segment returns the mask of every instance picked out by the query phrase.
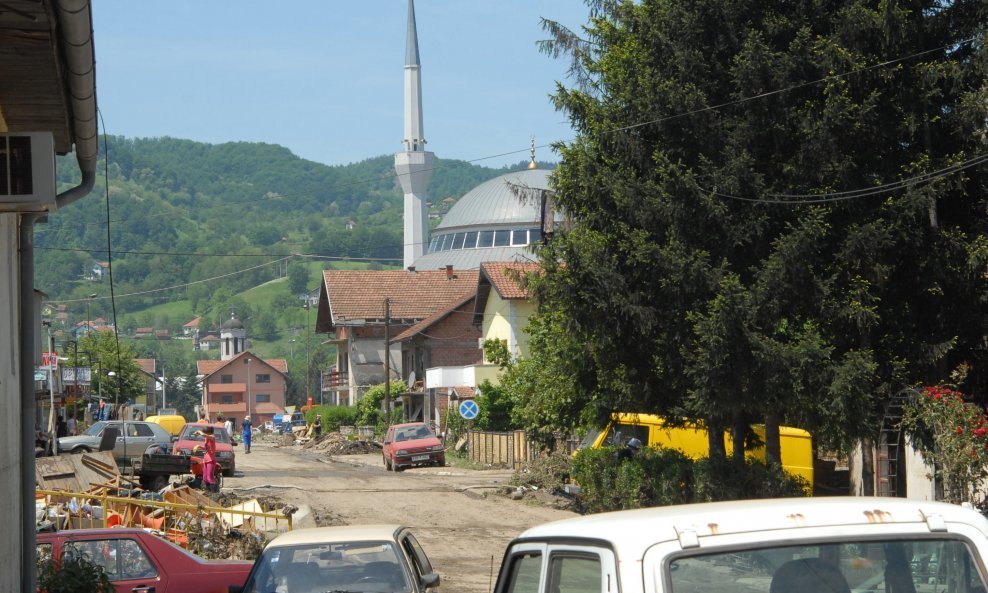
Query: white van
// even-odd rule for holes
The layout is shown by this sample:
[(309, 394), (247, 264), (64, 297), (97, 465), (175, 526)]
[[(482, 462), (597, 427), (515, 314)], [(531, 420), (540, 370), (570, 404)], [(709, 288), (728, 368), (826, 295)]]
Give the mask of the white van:
[(527, 530), (509, 544), (500, 568), (495, 593), (985, 593), (987, 580), (984, 559), (988, 557), (988, 520), (977, 511), (951, 504), (890, 498), (841, 498), (800, 498), (725, 502), (663, 507), (590, 515), (546, 524)]

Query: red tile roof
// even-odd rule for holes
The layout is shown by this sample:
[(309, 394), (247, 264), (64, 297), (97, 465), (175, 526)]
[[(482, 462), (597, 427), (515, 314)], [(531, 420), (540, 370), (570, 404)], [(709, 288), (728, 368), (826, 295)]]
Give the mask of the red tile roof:
[(201, 360), (197, 361), (197, 374), (207, 376), (213, 374), (227, 365), (235, 363), (243, 364), (241, 359), (248, 356), (254, 361), (266, 365), (283, 374), (288, 374), (288, 367), (286, 359), (263, 359), (245, 350), (230, 360)]
[(384, 298), (390, 298), (390, 317), (395, 320), (421, 320), (449, 307), (469, 295), (475, 294), (479, 270), (453, 270), (449, 278), (446, 270), (407, 271), (325, 270), (323, 290), (328, 300), (331, 316), (328, 325), (333, 325), (344, 320), (368, 319), (384, 320)]
[(142, 371), (150, 375), (154, 375), (156, 368), (156, 363), (155, 359), (134, 359)]
[(191, 328), (198, 327), (201, 321), (202, 318), (200, 315), (191, 321), (183, 325), (183, 327), (187, 327)]
[(395, 337), (392, 341), (399, 342), (404, 341), (427, 329), (444, 318), (453, 313), (459, 308), (477, 298), (475, 294), (470, 294), (455, 302), (450, 306), (439, 311), (428, 317), (404, 331)]
[(541, 269), (538, 263), (509, 262), (490, 262), (482, 262), (480, 268), (481, 272), (490, 282), (501, 298), (507, 300), (516, 300), (529, 298), (528, 292), (519, 286), (517, 279), (529, 274), (535, 274)]

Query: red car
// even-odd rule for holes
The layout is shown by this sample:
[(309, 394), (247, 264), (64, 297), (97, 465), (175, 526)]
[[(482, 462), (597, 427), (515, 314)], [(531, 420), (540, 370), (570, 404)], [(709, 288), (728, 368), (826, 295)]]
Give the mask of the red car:
[(400, 471), (407, 467), (428, 465), (445, 466), (445, 452), (443, 444), (427, 425), (423, 423), (405, 423), (391, 426), (387, 432), (383, 443), (382, 452), (385, 467), (390, 470)]
[(251, 570), (253, 562), (234, 560), (204, 560), (163, 539), (137, 528), (111, 528), (107, 529), (69, 530), (36, 534), (38, 560), (61, 556), (68, 552), (81, 554), (102, 565), (118, 593), (130, 593), (134, 591), (145, 591), (157, 593), (227, 593), (231, 585), (242, 586)]
[(204, 442), (204, 437), (194, 434), (207, 426), (213, 426), (216, 443), (217, 460), (222, 470), (223, 475), (229, 477), (235, 474), (235, 455), (231, 436), (222, 425), (210, 424), (204, 422), (186, 423), (178, 434), (177, 441), (173, 444), (172, 453), (178, 455), (191, 455), (196, 446), (202, 446)]

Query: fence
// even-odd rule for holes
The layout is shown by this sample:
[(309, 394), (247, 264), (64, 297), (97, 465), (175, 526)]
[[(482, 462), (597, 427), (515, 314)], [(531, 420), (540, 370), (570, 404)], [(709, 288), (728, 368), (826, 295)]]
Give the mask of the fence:
[(538, 448), (528, 439), (525, 430), (518, 430), (509, 432), (499, 432), (467, 431), (467, 451), (469, 459), (475, 463), (496, 467), (501, 467), (513, 469), (520, 469), (523, 464), (534, 459)]

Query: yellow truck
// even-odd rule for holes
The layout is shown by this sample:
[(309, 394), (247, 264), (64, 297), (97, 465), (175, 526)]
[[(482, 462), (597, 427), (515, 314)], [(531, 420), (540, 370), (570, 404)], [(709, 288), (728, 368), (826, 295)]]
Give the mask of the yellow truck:
[[(709, 443), (706, 429), (694, 426), (678, 427), (669, 427), (662, 417), (653, 414), (635, 413), (614, 413), (606, 428), (595, 435), (591, 434), (585, 441), (592, 448), (625, 444), (630, 438), (636, 438), (651, 447), (663, 447), (677, 449), (692, 459), (709, 457)], [(800, 476), (812, 486), (814, 482), (813, 456), (811, 434), (803, 429), (781, 426), (779, 430), (781, 453), (783, 467), (787, 472)], [(747, 457), (765, 461), (765, 448), (762, 446), (746, 451)], [(754, 425), (753, 430), (764, 443), (765, 434), (763, 425)], [(726, 448), (729, 455), (734, 447), (729, 433), (725, 437)]]

